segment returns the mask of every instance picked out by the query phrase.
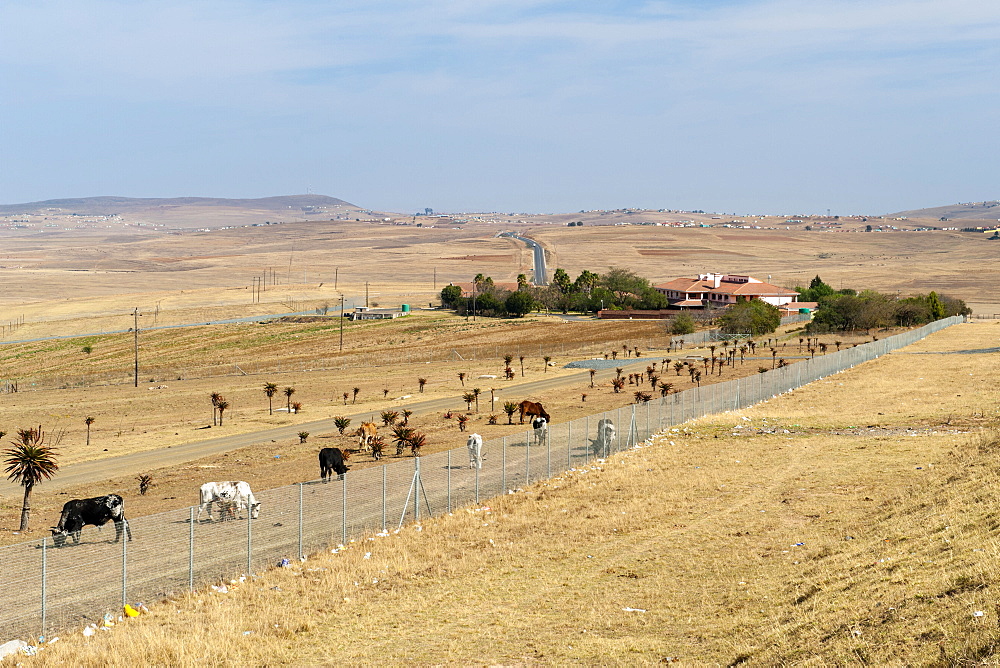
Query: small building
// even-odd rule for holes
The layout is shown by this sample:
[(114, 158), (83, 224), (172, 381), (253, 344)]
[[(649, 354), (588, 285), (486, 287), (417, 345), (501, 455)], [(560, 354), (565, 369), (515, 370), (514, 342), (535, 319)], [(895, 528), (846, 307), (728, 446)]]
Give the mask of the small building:
[(404, 304), (398, 309), (381, 308), (357, 307), (350, 317), (351, 321), (364, 320), (373, 320), (392, 319), (409, 315), (410, 311), (408, 304)]
[(769, 303), (780, 308), (798, 301), (798, 295), (796, 291), (772, 285), (747, 275), (729, 275), (717, 273), (700, 274), (697, 278), (678, 278), (661, 285), (653, 286), (656, 290), (667, 297), (672, 308), (686, 308), (725, 307), (741, 301), (756, 299)]

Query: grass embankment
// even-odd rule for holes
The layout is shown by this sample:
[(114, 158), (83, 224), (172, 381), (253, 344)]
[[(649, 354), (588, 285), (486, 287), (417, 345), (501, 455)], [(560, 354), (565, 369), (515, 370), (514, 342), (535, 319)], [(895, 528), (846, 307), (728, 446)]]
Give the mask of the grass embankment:
[(1000, 438), (995, 430), (999, 397), (993, 384), (1000, 362), (995, 354), (934, 354), (934, 350), (977, 349), (997, 345), (997, 325), (960, 325), (934, 335), (924, 342), (745, 411), (698, 420), (595, 468), (575, 472), (388, 537), (360, 541), (337, 554), (321, 554), (288, 569), (277, 569), (224, 595), (202, 592), (152, 607), (152, 614), (89, 640), (75, 634), (48, 648), (32, 662), (40, 665), (212, 664), (409, 663), (426, 664), (657, 663), (669, 656), (687, 664), (872, 663), (962, 665), (992, 659), (1000, 646), (1000, 612), (994, 590), (1000, 586), (1000, 513), (994, 504), (1000, 485)]

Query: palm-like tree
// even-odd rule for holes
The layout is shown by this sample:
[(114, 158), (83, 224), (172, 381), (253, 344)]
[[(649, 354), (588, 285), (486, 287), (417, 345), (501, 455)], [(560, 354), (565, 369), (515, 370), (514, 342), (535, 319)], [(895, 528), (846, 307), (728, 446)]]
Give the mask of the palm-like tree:
[(220, 392), (211, 392), (210, 397), (213, 408), (213, 425), (217, 425), (217, 421), (216, 417), (218, 404), (218, 402), (223, 398)]
[(343, 404), (346, 406), (347, 404), (347, 400), (349, 396), (349, 392), (343, 392), (342, 396), (343, 400)]
[(334, 423), (338, 430), (342, 436), (345, 432), (345, 431), (349, 426), (351, 422), (350, 418), (342, 416), (334, 417)]
[(423, 433), (417, 432), (413, 432), (408, 439), (408, 445), (411, 449), (412, 456), (418, 456), (420, 450), (426, 443), (426, 437)]
[(467, 410), (471, 411), (471, 407), (472, 403), (476, 400), (476, 395), (470, 391), (463, 393), (462, 399), (467, 403)]
[(223, 415), (224, 411), (228, 409), (230, 405), (228, 401), (220, 397), (220, 398), (216, 405), (216, 408), (218, 412), (218, 423), (221, 427), (223, 423)]
[(524, 365), (525, 355), (520, 355), (519, 358), (521, 369), (521, 374), (523, 378), (524, 376)]
[(18, 429), (14, 447), (4, 451), (5, 458), (3, 462), (6, 466), (5, 471), (9, 480), (24, 487), (24, 493), (19, 531), (27, 531), (29, 527), (30, 513), (30, 496), (34, 486), (43, 480), (51, 479), (59, 468), (56, 458), (58, 451), (44, 443), (44, 434), (40, 425), (38, 428)]
[(91, 416), (87, 416), (84, 421), (87, 428), (86, 446), (90, 446), (91, 426), (95, 421), (95, 418)]
[(465, 372), (460, 372), (457, 374), (462, 386), (463, 388), (464, 386), (464, 381), (466, 374)]
[(620, 393), (625, 384), (625, 380), (622, 378), (616, 378), (611, 380), (615, 393)]
[(423, 393), (424, 392), (424, 388), (427, 382), (427, 378), (418, 378), (418, 380), (419, 392)]
[(385, 410), (380, 412), (380, 417), (383, 423), (383, 425), (389, 427), (395, 425), (395, 424), (399, 417), (399, 412), (392, 410)]
[(356, 403), (356, 399), (360, 391), (360, 387), (353, 387), (352, 390), (353, 396), (352, 400), (352, 404)]
[(669, 382), (660, 382), (659, 386), (660, 388), (661, 396), (665, 397), (669, 395), (670, 392), (673, 387), (673, 384)]
[(589, 370), (590, 378), (590, 384), (591, 388), (595, 387), (594, 383), (594, 379), (596, 374), (596, 369), (591, 369)]
[(518, 404), (513, 401), (506, 401), (503, 406), (503, 410), (506, 414), (508, 418), (508, 424), (512, 424), (512, 417), (514, 413), (518, 411)]
[(473, 393), (476, 405), (476, 412), (479, 413), (479, 405), (478, 401), (481, 393), (481, 388), (473, 388), (472, 393)]
[(543, 357), (543, 359), (545, 364), (545, 368), (544, 370), (547, 374), (547, 370), (550, 360), (551, 362), (552, 357), (548, 355), (547, 355)]
[(468, 415), (464, 414), (458, 414), (458, 423), (460, 431), (464, 432), (466, 428), (466, 425), (469, 419)]
[(274, 413), (273, 412), (272, 400), (278, 390), (278, 386), (274, 383), (269, 382), (264, 384), (263, 389), (265, 395), (268, 399), (269, 403), (269, 415)]
[(393, 434), (392, 438), (396, 445), (396, 456), (401, 456), (403, 449), (409, 445), (409, 441), (414, 432), (411, 428), (400, 425), (398, 425), (393, 428)]
[(294, 387), (284, 387), (283, 393), (286, 397), (286, 409), (290, 414), (291, 410), (291, 397), (296, 391)]
[(404, 409), (402, 412), (403, 421), (402, 425), (407, 426), (409, 417), (413, 414), (413, 411), (409, 409)]
[(505, 354), (503, 357), (504, 363), (505, 363), (505, 367), (510, 367), (511, 364), (513, 359), (513, 355), (509, 354)]

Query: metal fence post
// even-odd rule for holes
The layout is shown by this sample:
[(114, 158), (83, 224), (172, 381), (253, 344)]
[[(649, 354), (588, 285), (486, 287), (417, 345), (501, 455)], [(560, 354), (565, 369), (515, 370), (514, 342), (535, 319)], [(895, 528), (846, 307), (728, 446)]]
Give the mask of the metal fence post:
[(252, 574), (252, 519), (248, 510), (247, 517), (247, 574), (248, 576)]
[(127, 535), (127, 531), (122, 534), (122, 570), (121, 568), (122, 576), (122, 604), (123, 608), (127, 601)]
[(567, 468), (572, 468), (572, 427), (573, 421), (567, 422)]
[(195, 518), (194, 505), (189, 508), (189, 556), (189, 591), (193, 591), (194, 587), (194, 532)]
[(40, 636), (44, 636), (46, 628), (47, 608), (47, 538), (43, 537), (42, 541), (41, 564), (41, 621)]
[(585, 464), (589, 464), (590, 454), (590, 444), (588, 443), (590, 434), (590, 429), (589, 425), (590, 417), (588, 414), (585, 419), (585, 436), (584, 440), (585, 450)]
[(342, 543), (346, 545), (347, 543), (347, 473), (341, 474), (342, 486)]
[(303, 547), (303, 483), (299, 482), (298, 485), (299, 498), (298, 509), (298, 553), (300, 561), (304, 558)]
[(382, 531), (387, 532), (387, 509), (386, 505), (387, 497), (386, 469), (386, 465), (382, 465)]
[(547, 467), (547, 478), (552, 478), (551, 453), (551, 445), (550, 430), (546, 428), (545, 435), (546, 445)]
[(420, 479), (420, 458), (417, 456), (414, 457), (414, 479), (411, 486), (414, 493), (414, 518), (416, 523), (419, 524), (420, 518), (419, 510), (420, 504), (420, 487), (423, 483)]
[(530, 436), (527, 432), (526, 434), (525, 441), (525, 470), (526, 476), (524, 484), (526, 488), (530, 481), (530, 443), (533, 436), (533, 431)]
[(506, 478), (506, 451), (507, 449), (506, 444), (507, 438), (505, 435), (502, 439), (502, 456), (501, 460), (502, 466), (502, 471), (501, 475), (502, 481), (502, 492), (504, 495), (507, 491)]
[[(452, 451), (449, 449), (447, 453), (447, 512), (451, 513), (452, 498), (451, 497), (452, 492), (451, 481), (451, 457)], [(477, 493), (477, 502), (478, 500), (478, 491)], [(478, 482), (478, 476), (477, 478), (477, 484)]]
[[(475, 495), (476, 503), (479, 504), (480, 502), (480, 469), (478, 465), (474, 470), (475, 480)], [(449, 487), (449, 513), (450, 511), (450, 485)], [(450, 483), (450, 470), (449, 472), (449, 485)]]

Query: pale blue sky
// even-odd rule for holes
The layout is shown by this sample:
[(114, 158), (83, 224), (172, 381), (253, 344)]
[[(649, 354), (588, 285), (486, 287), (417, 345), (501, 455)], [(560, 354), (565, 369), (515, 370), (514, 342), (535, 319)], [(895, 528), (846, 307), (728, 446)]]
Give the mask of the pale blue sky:
[(0, 203), (101, 195), (257, 197), (313, 191), (383, 210), (556, 212), (619, 207), (680, 208), (746, 213), (874, 213), (999, 197), (997, 159), (1000, 154), (1000, 3), (989, 0), (771, 0), (614, 2), (458, 1), (453, 0), (328, 2), (299, 0), (195, 2), (5, 0), (0, 6)]

